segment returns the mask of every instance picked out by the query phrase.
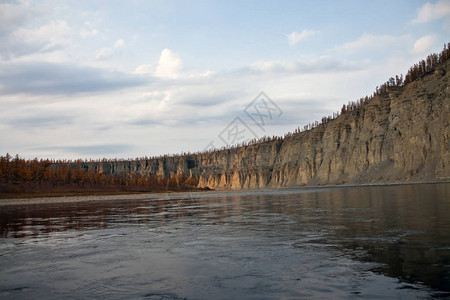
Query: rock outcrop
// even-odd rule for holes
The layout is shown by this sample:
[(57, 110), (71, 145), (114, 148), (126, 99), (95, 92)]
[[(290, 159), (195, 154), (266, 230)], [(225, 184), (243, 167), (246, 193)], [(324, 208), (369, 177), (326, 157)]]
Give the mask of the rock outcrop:
[(404, 86), (389, 88), (387, 92), (376, 96), (367, 103), (311, 130), (291, 135), (283, 139), (225, 150), (194, 155), (167, 157), (147, 160), (88, 163), (83, 164), (85, 168), (111, 174), (134, 172), (156, 176), (169, 176), (183, 172), (198, 179), (198, 187), (207, 187), (213, 189), (229, 189), (272, 188), (307, 185), (317, 185), (351, 183), (378, 183), (434, 181), (450, 179), (450, 149), (449, 132), (450, 113), (449, 60), (434, 71)]

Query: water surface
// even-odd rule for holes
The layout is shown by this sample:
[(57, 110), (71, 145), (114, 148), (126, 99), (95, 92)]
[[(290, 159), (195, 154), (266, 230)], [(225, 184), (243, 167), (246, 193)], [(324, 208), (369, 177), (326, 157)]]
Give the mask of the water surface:
[(450, 298), (450, 184), (422, 184), (416, 185), (294, 189), (255, 192), (190, 194), (148, 199), (97, 201), (0, 206), (0, 299), (55, 299), (88, 298), (113, 299), (134, 298), (157, 299), (260, 299), (333, 298)]

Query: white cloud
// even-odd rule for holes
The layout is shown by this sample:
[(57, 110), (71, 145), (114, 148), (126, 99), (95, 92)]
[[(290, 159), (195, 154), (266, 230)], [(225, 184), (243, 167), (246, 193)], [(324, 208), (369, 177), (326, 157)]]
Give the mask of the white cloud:
[(196, 76), (203, 77), (210, 77), (214, 75), (215, 73), (212, 71), (209, 70), (207, 71), (196, 74), (191, 74), (190, 77), (198, 77)]
[(296, 73), (300, 74), (313, 73), (332, 73), (349, 71), (353, 71), (362, 68), (363, 64), (350, 63), (346, 61), (335, 60), (327, 56), (322, 56), (316, 59), (311, 59), (307, 61), (289, 60), (284, 61), (280, 60), (272, 61), (258, 61), (250, 66), (251, 70), (262, 73)]
[(251, 65), (252, 68), (258, 70), (262, 72), (274, 72), (281, 71), (284, 69), (283, 64), (282, 62), (278, 61), (257, 61)]
[(154, 69), (153, 65), (149, 64), (143, 64), (139, 66), (132, 72), (132, 74), (139, 75), (146, 75), (154, 73)]
[(0, 3), (0, 58), (7, 60), (21, 59), (22, 60), (58, 60), (66, 56), (65, 51), (69, 47), (75, 45), (75, 38), (79, 37), (79, 32), (75, 32), (65, 19), (53, 19), (54, 15), (54, 6), (47, 2), (37, 3), (30, 1), (6, 1), (10, 3)]
[(57, 21), (53, 21), (40, 27), (36, 30), (29, 31), (28, 34), (29, 34), (28, 39), (32, 40), (45, 39), (49, 41), (49, 43), (44, 49), (59, 45), (66, 46), (72, 41), (67, 37), (73, 34), (72, 28), (68, 25), (66, 21), (59, 20)]
[(305, 29), (300, 33), (294, 31), (288, 35), (287, 36), (288, 41), (290, 45), (294, 45), (299, 43), (303, 41), (308, 37), (316, 35), (318, 32), (313, 30)]
[(430, 21), (439, 19), (444, 18), (450, 18), (450, 1), (446, 0), (440, 0), (434, 4), (429, 2), (423, 5), (418, 11), (417, 17), (412, 21), (415, 23), (425, 23)]
[(178, 78), (182, 69), (182, 62), (178, 55), (172, 52), (170, 49), (166, 48), (167, 49), (162, 50), (154, 76), (162, 78), (166, 78), (173, 79)]
[(42, 26), (37, 29), (33, 30), (21, 30), (16, 33), (19, 36), (25, 41), (29, 43), (33, 43), (37, 44), (41, 41), (46, 41), (46, 43), (40, 50), (41, 52), (50, 51), (57, 48), (66, 47), (70, 45), (72, 41), (69, 37), (74, 32), (67, 23), (66, 21), (58, 20)]
[(401, 49), (404, 44), (410, 40), (407, 36), (378, 35), (370, 34), (365, 33), (354, 41), (345, 43), (337, 48), (339, 50), (345, 51), (346, 53), (351, 54), (365, 50), (376, 51), (390, 51), (390, 49)]
[(113, 55), (113, 52), (111, 48), (102, 48), (98, 50), (97, 50), (95, 55), (95, 59), (98, 60), (105, 60), (109, 58)]
[(425, 55), (431, 52), (432, 46), (436, 43), (437, 39), (434, 35), (428, 35), (418, 39), (414, 44), (413, 51), (413, 53), (418, 54)]
[(97, 35), (100, 32), (96, 29), (94, 29), (90, 31), (85, 29), (82, 29), (79, 34), (82, 38), (92, 37)]
[(116, 41), (113, 46), (115, 47), (113, 48), (118, 48), (123, 46), (124, 44), (124, 40), (122, 39), (120, 39)]
[(118, 48), (122, 47), (124, 45), (124, 41), (123, 39), (119, 39), (114, 43), (112, 48), (102, 48), (97, 50), (95, 55), (95, 59), (98, 61), (103, 60), (107, 60), (113, 57), (117, 52), (115, 52), (115, 49)]
[(38, 53), (51, 52), (64, 49), (73, 44), (73, 40), (74, 30), (68, 25), (66, 21), (60, 20), (52, 21), (39, 27), (35, 28), (17, 27), (13, 29), (5, 35), (0, 36), (0, 54), (7, 58), (16, 57)]
[(18, 3), (0, 3), (0, 36), (6, 35), (10, 33), (18, 28), (35, 19), (44, 12), (33, 7), (30, 7), (29, 3), (20, 2)]

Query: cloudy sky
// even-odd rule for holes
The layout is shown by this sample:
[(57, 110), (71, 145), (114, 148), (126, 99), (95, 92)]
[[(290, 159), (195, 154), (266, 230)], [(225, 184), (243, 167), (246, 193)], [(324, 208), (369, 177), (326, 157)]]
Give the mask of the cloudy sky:
[[(19, 154), (23, 157), (74, 158), (129, 158), (201, 150), (211, 146), (220, 147), (231, 141), (228, 132), (237, 128), (257, 137), (264, 135), (279, 135), (339, 110), (342, 104), (373, 92), (375, 87), (394, 75), (407, 72), (408, 67), (431, 52), (439, 52), (450, 37), (450, 0), (428, 1), (411, 0), (387, 1), (172, 1), (82, 1), (78, 0), (0, 1), (0, 154)], [(259, 117), (249, 111), (259, 108)], [(262, 99), (255, 98), (263, 91)]]

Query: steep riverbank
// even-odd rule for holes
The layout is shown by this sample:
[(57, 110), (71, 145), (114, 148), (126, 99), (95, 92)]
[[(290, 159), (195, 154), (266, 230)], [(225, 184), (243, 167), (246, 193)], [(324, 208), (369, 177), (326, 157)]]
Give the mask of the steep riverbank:
[(177, 174), (183, 173), (198, 179), (198, 187), (216, 189), (238, 189), (273, 188), (309, 185), (380, 183), (429, 182), (450, 179), (449, 127), (450, 113), (449, 60), (432, 72), (404, 86), (388, 88), (387, 92), (374, 97), (368, 102), (354, 110), (341, 115), (335, 119), (304, 132), (294, 134), (283, 139), (264, 142), (252, 145), (194, 155), (167, 157), (145, 160), (83, 163), (83, 168), (107, 174), (117, 174), (133, 172), (143, 175), (171, 177)]

